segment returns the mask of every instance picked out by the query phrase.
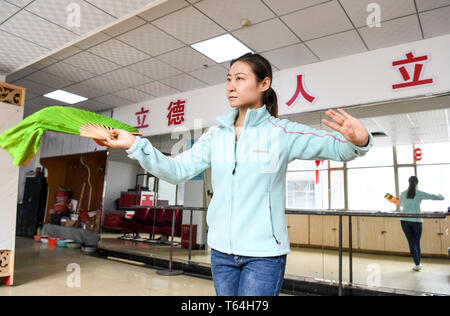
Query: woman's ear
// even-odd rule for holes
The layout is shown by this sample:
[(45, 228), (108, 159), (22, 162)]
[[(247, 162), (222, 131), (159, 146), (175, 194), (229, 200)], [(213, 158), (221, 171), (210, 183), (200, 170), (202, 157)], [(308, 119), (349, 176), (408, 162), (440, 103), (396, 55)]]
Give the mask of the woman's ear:
[(267, 91), (271, 86), (271, 79), (268, 77), (267, 77), (261, 82), (260, 86), (261, 84), (261, 92), (263, 92), (263, 93)]

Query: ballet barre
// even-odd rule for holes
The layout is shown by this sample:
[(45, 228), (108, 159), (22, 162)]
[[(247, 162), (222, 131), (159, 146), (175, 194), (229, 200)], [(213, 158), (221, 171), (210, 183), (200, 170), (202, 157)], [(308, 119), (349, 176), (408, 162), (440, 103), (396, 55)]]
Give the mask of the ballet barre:
[(342, 263), (343, 251), (342, 220), (343, 216), (348, 216), (349, 220), (349, 286), (353, 286), (353, 254), (352, 247), (353, 249), (352, 240), (352, 217), (381, 217), (416, 218), (444, 219), (450, 214), (445, 212), (431, 212), (416, 214), (409, 214), (396, 211), (377, 211), (347, 210), (342, 209), (328, 210), (324, 209), (318, 210), (303, 210), (286, 208), (285, 213), (287, 214), (310, 215), (339, 216), (339, 281), (338, 296), (344, 296), (342, 276), (343, 267)]

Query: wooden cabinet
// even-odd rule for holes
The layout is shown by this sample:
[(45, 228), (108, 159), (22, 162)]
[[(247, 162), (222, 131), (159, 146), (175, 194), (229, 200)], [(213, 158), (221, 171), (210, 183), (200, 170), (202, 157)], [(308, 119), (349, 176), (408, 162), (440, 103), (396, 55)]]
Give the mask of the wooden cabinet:
[(322, 225), (323, 242), (323, 246), (328, 247), (334, 247), (339, 246), (339, 230), (338, 232), (339, 227), (338, 222), (335, 217), (336, 216), (323, 216)]
[[(409, 253), (409, 245), (402, 229), (400, 219), (394, 218), (359, 217), (359, 223), (355, 224), (356, 218), (354, 218), (353, 228), (357, 227), (357, 231), (353, 230), (353, 248), (357, 249), (381, 252), (396, 253)], [(449, 224), (448, 218), (444, 219), (424, 219), (422, 237), (421, 242), (422, 254), (429, 255), (447, 255), (448, 251), (448, 247), (450, 247)], [(343, 225), (343, 244), (344, 248), (348, 248), (348, 219), (344, 216)], [(325, 233), (323, 241), (325, 246), (337, 245), (331, 243), (330, 240), (337, 240), (336, 237), (327, 237)], [(326, 228), (330, 225), (324, 224), (323, 226)], [(357, 236), (359, 236), (359, 245), (357, 242)]]
[(424, 219), (423, 224), (423, 229), (421, 243), (421, 250), (423, 254), (427, 254), (440, 253), (442, 249), (442, 246), (440, 232), (441, 232), (440, 225), (441, 224), (439, 219)]
[[(333, 216), (309, 215), (309, 245), (321, 247), (339, 247), (339, 216)], [(342, 218), (343, 231), (342, 235), (344, 248), (349, 248), (349, 221), (347, 216)], [(353, 247), (356, 248), (358, 239), (357, 232), (357, 223), (355, 218), (353, 218), (352, 225), (352, 233)]]
[(310, 229), (309, 228), (310, 234), (310, 240), (309, 238), (310, 245), (318, 246), (322, 246), (324, 242), (323, 224), (324, 216), (314, 215), (310, 215), (309, 217)]
[(448, 248), (450, 247), (449, 224), (450, 224), (448, 217), (444, 219), (424, 219), (421, 246), (423, 254), (437, 254), (448, 255)]
[[(352, 217), (352, 248), (361, 250), (392, 253), (402, 253), (409, 254), (409, 246), (401, 226), (400, 218), (356, 217)], [(288, 227), (289, 237), (290, 243), (296, 245), (307, 245), (320, 248), (320, 247), (339, 248), (339, 216), (309, 215), (303, 215), (287, 214), (286, 219)], [(422, 250), (422, 254), (427, 255), (448, 255), (448, 249), (450, 246), (450, 221), (447, 218), (443, 219), (424, 219), (421, 243)], [(349, 220), (348, 216), (342, 216), (342, 235), (344, 248), (349, 248)]]
[[(339, 248), (339, 216), (323, 216), (323, 246), (330, 247), (334, 247)], [(348, 233), (349, 229), (349, 222), (348, 217), (342, 217), (342, 243), (344, 248), (349, 248), (349, 235)], [(356, 231), (354, 226), (352, 230), (354, 234), (357, 230)], [(354, 237), (355, 235), (353, 234), (353, 241), (357, 240)]]
[(309, 215), (303, 215), (287, 214), (286, 219), (288, 228), (289, 240), (291, 244), (304, 245), (309, 245), (309, 227), (310, 229), (309, 220)]
[(396, 252), (409, 253), (409, 245), (407, 241), (406, 237), (403, 232), (401, 225), (400, 218), (384, 218), (385, 226), (385, 235), (384, 233), (385, 241), (385, 251)]
[(384, 251), (385, 246), (385, 242), (384, 233), (385, 229), (384, 218), (364, 217), (359, 217), (359, 229), (360, 241), (359, 248), (362, 249), (369, 250)]
[(360, 217), (360, 249), (365, 250), (372, 250), (399, 253), (409, 253), (409, 246), (406, 238), (403, 232), (399, 218), (386, 218)]
[[(358, 218), (356, 217), (352, 217), (352, 247), (353, 249), (357, 249), (359, 248), (358, 241), (359, 238), (358, 233)], [(345, 248), (349, 248), (349, 218), (347, 217), (343, 217), (343, 247)], [(337, 226), (339, 223), (339, 219), (337, 216)], [(339, 244), (337, 244), (338, 248)]]
[(440, 219), (440, 223), (441, 243), (441, 254), (444, 255), (449, 255), (450, 241), (450, 235), (449, 237), (450, 231), (450, 222), (447, 217), (444, 219)]

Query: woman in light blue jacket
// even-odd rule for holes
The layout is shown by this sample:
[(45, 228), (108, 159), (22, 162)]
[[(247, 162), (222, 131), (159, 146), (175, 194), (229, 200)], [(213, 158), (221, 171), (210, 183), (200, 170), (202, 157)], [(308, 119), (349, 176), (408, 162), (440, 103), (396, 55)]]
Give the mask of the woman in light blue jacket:
[[(444, 200), (444, 196), (426, 193), (417, 189), (419, 181), (416, 176), (411, 176), (409, 179), (409, 185), (408, 190), (404, 191), (400, 194), (399, 203), (400, 210), (402, 213), (415, 214), (420, 214), (421, 212), (420, 205), (423, 200)], [(417, 272), (421, 271), (422, 267), (421, 262), (421, 250), (420, 243), (423, 226), (423, 218), (401, 218), (401, 225), (409, 245), (411, 255), (415, 264), (413, 270)]]
[(231, 62), (226, 92), (232, 111), (216, 118), (219, 124), (211, 126), (190, 149), (172, 158), (164, 155), (152, 146), (149, 140), (134, 136), (124, 131), (118, 131), (118, 139), (109, 139), (105, 144), (115, 148), (126, 148), (130, 158), (138, 160), (141, 166), (157, 177), (174, 184), (183, 183), (211, 166), (212, 176), (213, 196), (207, 211), (208, 244), (211, 248), (211, 269), (217, 295), (248, 295), (265, 296), (278, 295), (283, 281), (287, 255), (290, 250), (285, 214), (285, 189), (287, 165), (295, 159), (348, 161), (365, 154), (373, 145), (373, 137), (359, 121), (341, 109), (336, 112), (330, 109), (325, 113), (335, 122), (321, 121), (337, 132), (330, 133), (277, 117), (278, 111), (277, 96), (272, 87), (272, 71), (270, 63), (263, 56), (249, 53)]

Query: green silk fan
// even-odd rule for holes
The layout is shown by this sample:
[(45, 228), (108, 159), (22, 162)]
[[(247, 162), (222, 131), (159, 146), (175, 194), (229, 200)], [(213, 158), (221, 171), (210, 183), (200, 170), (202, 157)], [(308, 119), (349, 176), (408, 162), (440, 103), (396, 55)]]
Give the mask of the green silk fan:
[(38, 151), (40, 147), (41, 137), (46, 130), (93, 138), (98, 144), (102, 145), (98, 140), (105, 140), (107, 134), (114, 139), (115, 134), (110, 132), (115, 129), (121, 129), (140, 136), (138, 129), (130, 126), (117, 120), (87, 111), (71, 107), (57, 106), (51, 106), (43, 109), (29, 116), (16, 126), (6, 131), (0, 135), (0, 146), (10, 153), (14, 159), (13, 164), (20, 166), (26, 165)]

